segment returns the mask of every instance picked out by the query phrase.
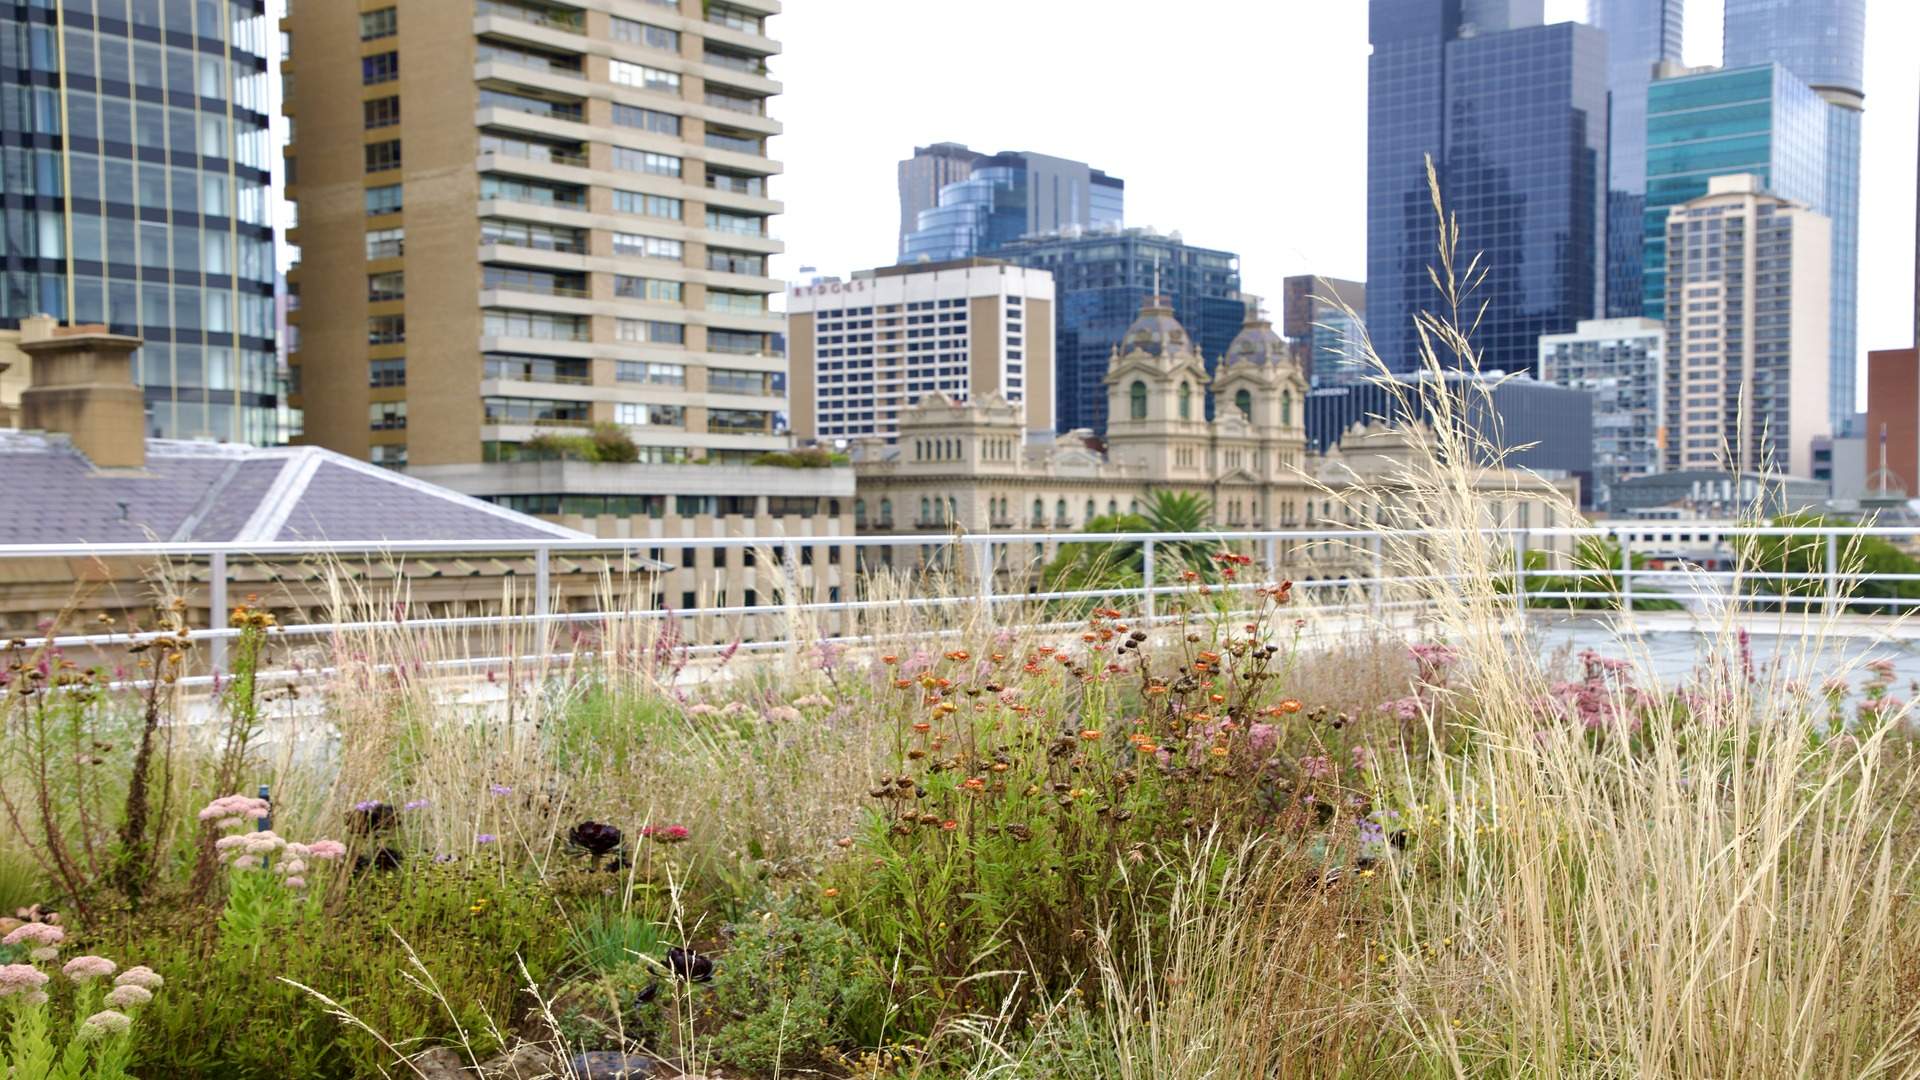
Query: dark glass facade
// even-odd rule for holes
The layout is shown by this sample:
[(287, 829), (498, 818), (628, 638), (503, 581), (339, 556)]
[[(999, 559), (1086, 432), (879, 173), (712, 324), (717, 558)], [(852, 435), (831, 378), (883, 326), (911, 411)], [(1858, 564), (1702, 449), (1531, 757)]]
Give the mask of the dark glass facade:
[(144, 338), (135, 369), (148, 403), (150, 435), (269, 443), (277, 441), (273, 237), (271, 225), (267, 23), (261, 0), (58, 0), (0, 4), (0, 238), (0, 329), (39, 312)]
[(900, 263), (938, 262), (996, 253), (997, 248), (1020, 237), (1083, 228), (1106, 229), (1121, 227), (1124, 213), (1124, 182), (1079, 162), (1026, 151), (977, 156), (968, 177), (940, 188), (936, 205), (917, 213), (917, 227), (902, 235)]
[(1865, 50), (1866, 0), (1726, 0), (1723, 47), (1725, 67), (1732, 68), (1778, 63), (1826, 99), (1826, 190), (1820, 208), (1832, 221), (1831, 342), (1833, 351), (1830, 384), (1833, 431), (1844, 433), (1853, 422), (1857, 387), (1860, 163)]
[[(1579, 477), (1583, 504), (1591, 500), (1594, 459), (1593, 395), (1587, 391), (1538, 382), (1528, 378), (1508, 378), (1484, 393), (1464, 386), (1458, 392), (1462, 418), (1490, 449), (1506, 450), (1503, 460), (1509, 466), (1542, 471), (1558, 471)], [(1405, 405), (1388, 387), (1372, 382), (1314, 389), (1306, 396), (1304, 418), (1308, 448), (1320, 453), (1337, 444), (1343, 432), (1380, 417), (1404, 423), (1424, 419), (1427, 403), (1416, 385), (1403, 389)]]
[(1611, 101), (1606, 259), (1606, 306), (1608, 318), (1638, 317), (1643, 307), (1643, 216), (1645, 211), (1647, 96), (1657, 65), (1682, 61), (1684, 0), (1590, 0), (1591, 22), (1608, 33), (1608, 87)]
[(1606, 44), (1603, 32), (1581, 24), (1522, 25), (1534, 17), (1531, 4), (1496, 4), (1478, 11), (1480, 22), (1513, 28), (1467, 34), (1459, 0), (1373, 0), (1369, 88), (1368, 207), (1368, 329), (1375, 347), (1390, 368), (1404, 372), (1419, 366), (1414, 317), (1440, 305), (1427, 273), (1435, 258), (1435, 220), (1426, 185), (1425, 158), (1433, 156), (1447, 210), (1460, 224), (1462, 269), (1477, 255), (1485, 276), (1473, 298), (1474, 309), (1486, 305), (1475, 336), (1483, 368), (1531, 371), (1541, 334), (1566, 332), (1602, 308), (1607, 208), (1607, 123)]
[(1076, 236), (1034, 237), (1004, 246), (994, 256), (1016, 264), (1049, 270), (1055, 278), (1055, 425), (1058, 432), (1082, 428), (1104, 433), (1107, 400), (1104, 380), (1112, 353), (1158, 281), (1159, 292), (1170, 299), (1176, 317), (1198, 343), (1210, 370), (1242, 328), (1245, 316), (1236, 254), (1201, 248), (1139, 229)]

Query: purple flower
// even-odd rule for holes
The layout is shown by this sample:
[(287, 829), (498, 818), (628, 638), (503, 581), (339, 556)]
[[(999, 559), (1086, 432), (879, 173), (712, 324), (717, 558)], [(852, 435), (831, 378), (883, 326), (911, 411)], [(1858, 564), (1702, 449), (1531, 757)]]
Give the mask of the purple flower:
[(426, 808), (429, 804), (429, 800), (425, 799), (417, 799), (408, 802), (403, 805), (403, 810), (408, 811), (413, 811)]
[(354, 804), (353, 809), (357, 812), (369, 812), (382, 805), (379, 800), (363, 800)]
[(476, 838), (476, 843), (482, 845), (494, 843), (498, 839), (496, 835), (488, 833), (481, 833)]
[(489, 788), (491, 794), (495, 796), (503, 796), (510, 795), (513, 791), (512, 787), (499, 784), (492, 784)]

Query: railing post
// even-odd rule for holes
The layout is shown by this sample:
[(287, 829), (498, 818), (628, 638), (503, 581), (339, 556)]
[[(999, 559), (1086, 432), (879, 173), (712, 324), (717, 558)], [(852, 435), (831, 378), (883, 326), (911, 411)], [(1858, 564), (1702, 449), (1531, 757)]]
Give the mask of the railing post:
[(1384, 613), (1385, 597), (1384, 552), (1383, 537), (1376, 531), (1370, 539), (1372, 574), (1372, 608), (1374, 617), (1378, 619)]
[[(226, 554), (222, 551), (216, 551), (210, 555), (209, 574), (209, 628), (217, 632), (226, 630), (228, 623), (228, 574)], [(224, 635), (213, 638), (211, 653), (211, 671), (216, 674), (225, 673), (229, 643)]]
[(1153, 590), (1156, 581), (1155, 566), (1155, 541), (1150, 537), (1143, 542), (1143, 592), (1142, 607), (1144, 619), (1150, 624), (1155, 615), (1155, 598)]
[(550, 585), (550, 562), (548, 549), (543, 546), (536, 546), (534, 550), (534, 589), (533, 606), (540, 653), (544, 655), (547, 651), (549, 636), (548, 617), (550, 613), (549, 591)]
[(1525, 559), (1527, 548), (1527, 533), (1525, 529), (1516, 530), (1514, 542), (1514, 572), (1515, 598), (1517, 610), (1524, 612), (1528, 608), (1527, 595), (1527, 576), (1525, 566)]
[(982, 540), (975, 544), (975, 560), (978, 577), (978, 594), (983, 610), (990, 613), (994, 594), (993, 585), (993, 546), (990, 540)]
[(1278, 538), (1270, 536), (1264, 540), (1265, 558), (1267, 566), (1268, 576), (1277, 579), (1279, 575)]
[(1830, 617), (1841, 610), (1838, 576), (1838, 553), (1837, 534), (1829, 532), (1826, 536), (1826, 550), (1825, 611)]
[(1623, 610), (1630, 614), (1634, 609), (1634, 596), (1631, 557), (1631, 533), (1623, 532), (1616, 534), (1620, 549), (1620, 564), (1619, 569), (1621, 577), (1620, 589)]

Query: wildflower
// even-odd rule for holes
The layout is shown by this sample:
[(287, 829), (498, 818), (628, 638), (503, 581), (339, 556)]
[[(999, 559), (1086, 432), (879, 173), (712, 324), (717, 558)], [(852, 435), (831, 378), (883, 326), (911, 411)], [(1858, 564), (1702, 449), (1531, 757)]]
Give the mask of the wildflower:
[(64, 939), (65, 935), (64, 931), (58, 927), (46, 923), (30, 922), (18, 927), (0, 939), (0, 945), (17, 945), (23, 943), (31, 943), (41, 945), (56, 945)]
[(950, 832), (956, 830), (958, 826), (957, 820), (953, 819), (948, 819), (940, 822), (940, 828), (944, 831)]
[(667, 826), (650, 827), (644, 832), (649, 838), (662, 843), (675, 844), (683, 842), (690, 838), (690, 830), (682, 825), (671, 825)]
[(777, 723), (789, 723), (800, 720), (802, 716), (801, 710), (792, 706), (782, 705), (770, 708), (765, 715), (767, 721)]
[(269, 815), (270, 807), (266, 800), (256, 797), (235, 794), (217, 798), (199, 811), (197, 816), (200, 821), (217, 821), (221, 827), (236, 827), (249, 818), (260, 818)]
[(569, 841), (596, 859), (611, 852), (620, 846), (623, 838), (621, 830), (614, 825), (588, 820), (575, 825), (569, 832)]
[(129, 1030), (132, 1024), (132, 1019), (123, 1013), (112, 1010), (104, 1010), (87, 1017), (81, 1024), (78, 1034), (84, 1040), (91, 1040), (124, 1033)]
[(36, 991), (48, 981), (47, 974), (29, 964), (9, 964), (0, 966), (0, 997), (10, 996), (17, 993)]
[(1286, 714), (1292, 714), (1297, 713), (1302, 709), (1302, 704), (1298, 699), (1288, 698), (1279, 702), (1275, 707), (1279, 713)]
[(117, 1009), (142, 1005), (151, 1001), (153, 996), (150, 991), (140, 986), (129, 984), (118, 985), (104, 997), (104, 1003)]
[(951, 661), (959, 662), (968, 660), (971, 654), (965, 650), (954, 650), (946, 653), (946, 658)]
[(360, 813), (371, 813), (384, 805), (380, 800), (362, 800), (354, 804), (353, 811)]
[(822, 895), (827, 898), (834, 898), (838, 896), (840, 891), (835, 887), (829, 887), (822, 890)]
[(275, 867), (276, 872), (286, 875), (290, 878), (305, 873), (306, 865), (304, 861), (296, 858), (281, 863)]
[(488, 786), (491, 794), (497, 797), (509, 795), (513, 793), (513, 787), (495, 783)]
[(1300, 759), (1299, 766), (1307, 779), (1322, 779), (1331, 777), (1333, 773), (1333, 768), (1329, 757), (1322, 755), (1304, 757)]
[(115, 980), (115, 985), (120, 986), (130, 985), (138, 986), (151, 991), (164, 985), (164, 978), (145, 965), (139, 965), (124, 970)]
[(402, 806), (403, 811), (413, 811), (426, 808), (429, 804), (429, 800), (423, 798), (409, 801)]
[(1104, 733), (1098, 729), (1086, 729), (1079, 732), (1079, 738), (1088, 741), (1095, 741), (1100, 739)]
[(68, 978), (77, 983), (112, 975), (117, 967), (112, 961), (100, 956), (85, 955), (73, 959), (63, 966), (62, 971)]
[(718, 711), (713, 705), (705, 703), (699, 703), (689, 707), (688, 712), (690, 716), (702, 717), (714, 714)]
[(325, 861), (330, 861), (342, 857), (345, 853), (345, 845), (338, 841), (322, 839), (307, 846), (308, 857)]

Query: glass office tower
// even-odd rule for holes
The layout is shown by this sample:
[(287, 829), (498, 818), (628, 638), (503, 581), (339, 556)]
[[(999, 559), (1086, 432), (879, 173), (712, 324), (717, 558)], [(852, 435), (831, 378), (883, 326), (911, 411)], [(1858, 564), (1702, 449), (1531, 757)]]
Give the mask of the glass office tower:
[(1793, 73), (1828, 102), (1825, 171), (1829, 186), (1822, 210), (1832, 221), (1832, 339), (1831, 408), (1835, 434), (1845, 433), (1854, 420), (1857, 373), (1860, 156), (1864, 79), (1865, 0), (1726, 0), (1723, 47), (1725, 67), (1734, 68), (1777, 62)]
[(1647, 318), (1665, 319), (1668, 215), (1675, 206), (1707, 194), (1711, 177), (1739, 173), (1758, 175), (1767, 191), (1827, 215), (1827, 105), (1807, 85), (1779, 64), (1739, 69), (1721, 69), (1654, 82), (1648, 98), (1646, 209), (1643, 218), (1644, 286), (1643, 309)]
[(1520, 372), (1535, 367), (1541, 334), (1565, 332), (1600, 309), (1603, 293), (1608, 163), (1605, 33), (1582, 24), (1538, 25), (1535, 4), (1461, 6), (1458, 0), (1373, 0), (1369, 82), (1368, 213), (1368, 326), (1374, 345), (1390, 368), (1403, 372), (1418, 366), (1414, 317), (1442, 304), (1427, 272), (1435, 262), (1435, 218), (1426, 187), (1425, 157), (1433, 156), (1448, 213), (1457, 216), (1461, 234), (1460, 266), (1478, 255), (1486, 276), (1473, 301), (1486, 307), (1475, 336), (1482, 367)]
[(277, 440), (273, 240), (269, 214), (270, 162), (266, 20), (260, 0), (50, 0), (10, 4), (11, 15), (0, 27), (0, 140), (0, 215), (5, 215), (4, 250), (0, 252), (0, 333), (38, 312), (76, 323), (106, 323), (112, 331), (143, 337), (135, 371), (146, 392), (150, 435), (269, 443)]
[(1591, 22), (1608, 34), (1608, 87), (1611, 98), (1608, 198), (1608, 234), (1606, 240), (1606, 305), (1609, 318), (1639, 316), (1643, 305), (1643, 221), (1646, 185), (1646, 126), (1648, 88), (1660, 63), (1679, 63), (1682, 59), (1684, 0), (1591, 0)]
[(1210, 371), (1245, 323), (1246, 309), (1240, 294), (1238, 259), (1234, 253), (1188, 245), (1176, 235), (1162, 235), (1143, 228), (1069, 235), (1029, 237), (1004, 246), (994, 256), (1019, 265), (1052, 271), (1055, 291), (1055, 425), (1059, 432), (1085, 428), (1097, 433), (1105, 432), (1107, 396), (1104, 381), (1111, 353), (1138, 315), (1142, 302), (1157, 287), (1200, 348)]
[[(1124, 182), (1080, 162), (1027, 152), (1008, 152), (975, 158), (969, 177), (940, 188), (937, 205), (917, 212), (917, 228), (902, 235), (900, 263), (949, 260), (991, 253), (1004, 244), (1023, 236), (1080, 228), (1119, 228), (1124, 216)], [(903, 209), (908, 197), (903, 186)]]

